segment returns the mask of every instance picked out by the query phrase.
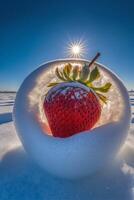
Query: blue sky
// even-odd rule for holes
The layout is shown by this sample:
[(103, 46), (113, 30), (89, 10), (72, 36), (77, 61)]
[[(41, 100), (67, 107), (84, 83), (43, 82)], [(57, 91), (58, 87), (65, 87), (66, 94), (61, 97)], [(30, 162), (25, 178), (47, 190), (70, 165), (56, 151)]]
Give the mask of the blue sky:
[(19, 1), (16, 0), (8, 1), (1, 0), (0, 3), (0, 89), (5, 90), (17, 90), (25, 77), (42, 63), (54, 59), (66, 57), (65, 49), (70, 39), (74, 41), (82, 37), (86, 42), (88, 48), (87, 51), (86, 59), (92, 58), (96, 54), (97, 50), (101, 52), (101, 57), (98, 61), (108, 66), (119, 75), (129, 89), (134, 87), (134, 11), (133, 13), (134, 5), (132, 0), (125, 1), (123, 0), (112, 1), (104, 0), (94, 0), (70, 1), (58, 0), (54, 1), (50, 0), (38, 1), (27, 0)]

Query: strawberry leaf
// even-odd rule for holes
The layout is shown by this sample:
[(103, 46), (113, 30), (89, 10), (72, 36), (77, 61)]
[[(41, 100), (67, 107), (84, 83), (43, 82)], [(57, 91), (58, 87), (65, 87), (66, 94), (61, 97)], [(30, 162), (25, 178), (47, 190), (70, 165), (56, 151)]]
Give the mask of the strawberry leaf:
[(96, 93), (99, 98), (103, 103), (107, 104), (107, 97), (97, 92)]
[(109, 82), (104, 85), (105, 86), (99, 87), (92, 87), (93, 90), (98, 91), (103, 93), (107, 93), (111, 87), (113, 85)]
[(89, 66), (85, 64), (82, 68), (80, 74), (80, 80), (84, 82), (86, 82), (88, 78), (90, 72), (89, 67)]
[(46, 86), (51, 87), (52, 87), (60, 83), (58, 82), (54, 82), (50, 83)]
[(63, 75), (61, 71), (60, 72), (58, 68), (56, 68), (55, 72), (58, 78), (62, 80), (62, 81), (66, 81), (66, 80)]
[(72, 69), (72, 65), (69, 63), (65, 65), (64, 69), (67, 75), (70, 76), (71, 71)]
[(91, 71), (89, 81), (88, 82), (92, 83), (92, 82), (100, 77), (100, 73), (97, 67), (96, 67)]
[(75, 82), (79, 76), (80, 71), (79, 66), (74, 66), (76, 67), (73, 67), (72, 76), (72, 78)]
[(87, 87), (91, 87), (93, 90), (93, 84), (91, 82), (86, 82), (85, 84)]
[(71, 65), (65, 65), (65, 67), (63, 69), (63, 74), (67, 81), (70, 81), (71, 80), (69, 76), (71, 71), (71, 67), (70, 69)]

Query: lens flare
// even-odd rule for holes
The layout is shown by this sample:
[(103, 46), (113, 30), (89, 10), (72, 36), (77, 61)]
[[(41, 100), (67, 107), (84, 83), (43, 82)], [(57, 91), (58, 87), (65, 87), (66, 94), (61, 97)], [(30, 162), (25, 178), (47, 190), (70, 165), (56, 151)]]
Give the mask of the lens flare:
[(84, 42), (80, 40), (79, 41), (71, 42), (68, 44), (67, 53), (69, 57), (74, 58), (80, 58), (84, 56), (85, 54), (86, 49), (85, 42)]

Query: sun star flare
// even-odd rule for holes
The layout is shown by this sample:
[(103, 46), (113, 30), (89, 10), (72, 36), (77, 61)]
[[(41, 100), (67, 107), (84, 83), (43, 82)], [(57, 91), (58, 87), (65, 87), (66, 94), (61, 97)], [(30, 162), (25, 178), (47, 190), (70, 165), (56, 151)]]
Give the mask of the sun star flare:
[(84, 56), (85, 52), (86, 49), (85, 44), (84, 42), (80, 40), (80, 41), (73, 42), (69, 43), (67, 51), (69, 57), (76, 58), (80, 58)]

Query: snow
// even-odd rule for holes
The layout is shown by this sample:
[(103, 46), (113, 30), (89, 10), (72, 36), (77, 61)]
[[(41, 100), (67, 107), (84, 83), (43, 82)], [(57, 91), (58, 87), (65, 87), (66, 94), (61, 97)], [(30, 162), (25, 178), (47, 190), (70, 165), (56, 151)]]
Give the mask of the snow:
[[(130, 120), (130, 113), (129, 98), (126, 89), (120, 80), (111, 72), (107, 69), (101, 65), (99, 65), (100, 70), (104, 75), (105, 79), (111, 80), (112, 84), (112, 89), (109, 95), (109, 98), (114, 97), (109, 103), (109, 107), (105, 115), (101, 116), (102, 120), (101, 124), (98, 127), (84, 133), (80, 133), (72, 136), (65, 139), (57, 138), (51, 136), (47, 134), (47, 129), (42, 129), (41, 125), (37, 119), (39, 118), (43, 109), (39, 110), (43, 104), (42, 102), (46, 85), (50, 81), (54, 78), (54, 74), (51, 74), (55, 67), (65, 62), (65, 61), (60, 61), (52, 62), (42, 66), (33, 72), (26, 78), (17, 94), (14, 110), (14, 120), (17, 132), (25, 149), (43, 169), (57, 176), (69, 179), (76, 179), (89, 176), (99, 170), (103, 167), (109, 162), (113, 160), (126, 138), (129, 126)], [(80, 63), (86, 61), (76, 61)], [(115, 90), (116, 96), (113, 95)], [(120, 106), (116, 106), (120, 103)], [(47, 124), (44, 125), (47, 127)]]
[(14, 98), (15, 100), (16, 93), (9, 93), (11, 92), (7, 93), (8, 92), (4, 93), (4, 92), (2, 93), (1, 91), (0, 96), (0, 124), (3, 123), (4, 123), (12, 121), (12, 109), (14, 102)]
[[(132, 124), (130, 129), (129, 134), (121, 150), (115, 160), (109, 164), (105, 164), (103, 168), (88, 177), (84, 179), (74, 180), (69, 180), (57, 178), (38, 166), (36, 162), (33, 161), (30, 155), (25, 152), (17, 135), (13, 122), (9, 122), (5, 119), (0, 124), (0, 200), (18, 200), (16, 199), (25, 200), (30, 200), (28, 199), (36, 200), (40, 200), (44, 199), (51, 200), (90, 200), (88, 199), (97, 200), (130, 200), (134, 199), (134, 143), (134, 124)], [(4, 106), (7, 102), (5, 98), (10, 99), (9, 94), (4, 94), (0, 94), (0, 113), (3, 114), (12, 112), (12, 105)], [(134, 106), (132, 106), (132, 113), (134, 113)], [(76, 165), (75, 168), (77, 170), (78, 165)], [(44, 156), (43, 152), (40, 156)], [(5, 96), (3, 101), (3, 95)]]
[[(36, 200), (40, 200), (44, 199), (49, 200), (90, 200), (88, 199), (97, 200), (130, 200), (134, 199), (134, 146), (133, 148), (134, 140), (134, 129), (131, 124), (130, 132), (120, 154), (116, 160), (112, 165), (108, 165), (103, 169), (86, 179), (82, 180), (71, 181), (57, 178), (49, 174), (45, 171), (40, 168), (26, 153), (23, 148), (17, 136), (13, 122), (9, 122), (7, 123), (1, 123), (0, 128), (0, 200), (30, 200), (28, 199)], [(2, 110), (4, 115), (4, 110), (7, 112), (7, 109), (1, 107), (0, 105), (0, 111)], [(9, 110), (12, 110), (12, 106), (10, 106)]]
[[(51, 89), (48, 93), (48, 96), (47, 94), (46, 99), (49, 103), (50, 99), (48, 97), (51, 96), (51, 101), (57, 94), (57, 92), (58, 94), (60, 90), (60, 94), (64, 95), (65, 96), (67, 94), (68, 90), (75, 88), (78, 88), (79, 91), (79, 88), (82, 88), (83, 90), (77, 92), (77, 89), (74, 93), (74, 95), (71, 96), (73, 100), (73, 98), (74, 98), (78, 100), (82, 98), (81, 97), (80, 92), (84, 97), (84, 95), (87, 96), (87, 93), (84, 91), (88, 91), (89, 93), (90, 89), (85, 86), (84, 85), (77, 82), (72, 83), (66, 82), (67, 83), (62, 83), (62, 88), (64, 89), (61, 89), (61, 84), (59, 84), (52, 88)], [(74, 96), (75, 95), (75, 98)]]

